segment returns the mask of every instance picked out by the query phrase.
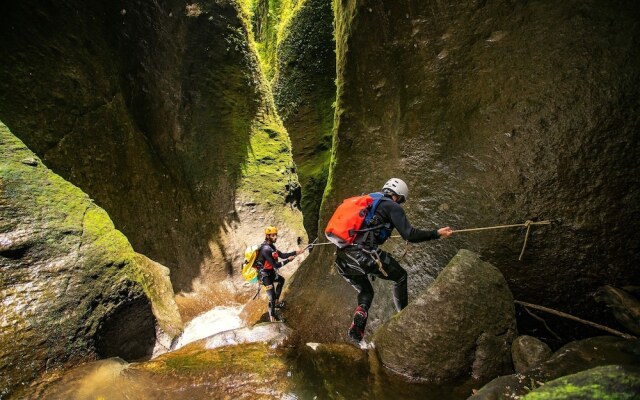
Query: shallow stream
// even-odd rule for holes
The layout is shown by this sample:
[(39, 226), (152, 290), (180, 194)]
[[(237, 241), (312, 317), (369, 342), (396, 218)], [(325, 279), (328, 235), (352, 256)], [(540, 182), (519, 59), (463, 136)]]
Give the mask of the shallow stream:
[[(38, 390), (32, 398), (57, 399), (103, 399), (107, 400), (146, 399), (272, 398), (279, 399), (406, 399), (447, 400), (464, 399), (471, 395), (474, 384), (470, 382), (453, 385), (439, 385), (410, 382), (385, 370), (378, 362), (373, 349), (363, 350), (347, 344), (309, 344), (300, 347), (284, 346), (278, 347), (265, 343), (250, 343), (212, 348), (211, 341), (201, 339), (221, 332), (241, 328), (240, 307), (217, 307), (189, 321), (182, 337), (176, 342), (175, 349), (148, 361), (129, 363), (116, 357), (89, 363), (65, 372), (58, 380)], [(283, 329), (276, 323), (263, 325), (262, 331)]]

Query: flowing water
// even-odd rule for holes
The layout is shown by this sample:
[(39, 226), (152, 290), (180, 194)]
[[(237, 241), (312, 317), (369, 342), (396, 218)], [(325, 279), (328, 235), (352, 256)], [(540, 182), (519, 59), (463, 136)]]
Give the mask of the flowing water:
[(211, 336), (220, 332), (241, 328), (245, 325), (239, 316), (243, 306), (218, 306), (196, 317), (188, 323), (186, 325), (183, 333), (178, 340), (174, 349), (178, 349), (191, 342)]
[[(381, 368), (373, 349), (361, 349), (345, 344), (309, 344), (301, 347), (277, 346), (268, 340), (290, 330), (286, 326), (276, 323), (241, 329), (240, 307), (220, 306), (200, 315), (186, 325), (184, 333), (175, 344), (175, 349), (148, 361), (132, 363), (116, 358), (95, 361), (65, 372), (60, 379), (38, 390), (31, 398), (45, 399), (112, 400), (137, 399), (208, 399), (262, 398), (295, 400), (300, 399), (402, 399), (451, 400), (464, 399), (469, 396), (474, 385), (470, 382), (454, 385), (438, 385), (409, 382)], [(248, 341), (239, 345), (218, 347), (225, 337)], [(250, 343), (253, 339), (264, 342)]]

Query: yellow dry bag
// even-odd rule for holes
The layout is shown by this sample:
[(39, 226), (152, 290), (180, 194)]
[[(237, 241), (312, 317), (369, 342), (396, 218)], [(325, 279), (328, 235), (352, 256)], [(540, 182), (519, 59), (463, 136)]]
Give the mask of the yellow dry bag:
[(252, 283), (257, 282), (258, 278), (258, 273), (257, 268), (254, 268), (254, 264), (258, 256), (259, 246), (255, 245), (246, 247), (244, 261), (242, 268), (242, 274), (244, 278), (248, 283)]

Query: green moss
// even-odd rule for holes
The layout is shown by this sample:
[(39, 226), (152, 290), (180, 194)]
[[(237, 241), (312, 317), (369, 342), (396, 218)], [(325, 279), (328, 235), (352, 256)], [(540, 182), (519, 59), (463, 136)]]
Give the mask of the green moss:
[[(273, 100), (272, 92), (265, 71), (269, 70), (260, 54), (262, 45), (259, 40), (255, 40), (251, 32), (255, 29), (250, 22), (256, 17), (255, 1), (251, 0), (238, 1), (241, 20), (245, 25), (248, 41), (248, 48), (251, 53), (249, 57), (253, 61), (251, 67), (255, 74), (254, 78), (258, 92), (259, 104), (250, 124), (247, 128), (250, 133), (247, 146), (242, 149), (242, 165), (240, 181), (236, 191), (236, 197), (245, 201), (251, 201), (264, 206), (274, 206), (283, 205), (287, 198), (291, 196), (300, 185), (296, 172), (291, 152), (291, 142), (287, 132), (278, 116)], [(270, 11), (272, 15), (282, 7), (289, 7), (289, 0), (282, 2), (269, 2)], [(292, 221), (292, 225), (297, 225), (296, 221)], [(271, 23), (270, 30), (274, 27)]]
[(327, 182), (322, 203), (331, 196), (333, 189), (332, 181), (337, 162), (336, 156), (337, 144), (337, 133), (340, 127), (340, 119), (343, 112), (343, 106), (344, 84), (343, 78), (345, 70), (346, 56), (348, 49), (348, 43), (351, 33), (352, 25), (357, 13), (359, 6), (363, 3), (362, 0), (352, 0), (345, 2), (341, 2), (334, 0), (333, 5), (335, 29), (336, 57), (336, 96), (333, 126), (333, 137), (329, 173), (327, 178)]
[(243, 169), (242, 183), (239, 190), (241, 196), (265, 205), (283, 205), (289, 190), (293, 190), (299, 185), (297, 175), (292, 171), (293, 163), (291, 155), (291, 146), (286, 132), (277, 119), (266, 116), (266, 120), (260, 119), (255, 122), (252, 131), (247, 159)]
[(267, 378), (274, 374), (283, 373), (288, 368), (280, 353), (264, 343), (253, 343), (234, 346), (227, 346), (211, 350), (203, 349), (197, 344), (187, 346), (179, 350), (164, 355), (150, 362), (140, 364), (137, 368), (160, 374), (170, 373), (181, 375), (190, 375), (208, 372), (217, 376), (226, 376), (250, 372)]
[(251, 30), (256, 43), (256, 47), (259, 55), (262, 69), (269, 81), (273, 79), (277, 74), (277, 48), (285, 33), (288, 25), (292, 17), (299, 8), (304, 4), (305, 0), (244, 0), (242, 7), (247, 13), (248, 18), (251, 22)]
[[(173, 291), (167, 276), (160, 276), (145, 263), (141, 262), (125, 235), (116, 230), (112, 221), (106, 211), (99, 207), (82, 191), (45, 167), (21, 141), (11, 133), (5, 125), (0, 122), (0, 151), (4, 162), (0, 163), (0, 175), (2, 195), (9, 204), (19, 204), (22, 213), (37, 222), (45, 224), (45, 230), (39, 238), (49, 255), (68, 254), (70, 245), (77, 247), (76, 238), (80, 236), (80, 244), (76, 251), (82, 254), (83, 269), (87, 271), (95, 270), (94, 276), (107, 276), (115, 282), (124, 279), (139, 283), (153, 305), (166, 310), (173, 302)], [(178, 334), (181, 329), (181, 322), (176, 323), (175, 318), (180, 318), (176, 310), (168, 310), (162, 315), (156, 315), (161, 324), (168, 319), (179, 329), (167, 329), (167, 333)], [(53, 305), (59, 295), (52, 286), (40, 295), (46, 297), (50, 297)], [(54, 320), (58, 318), (54, 307), (50, 319)], [(110, 274), (106, 274), (106, 269), (113, 269)]]
[(524, 396), (522, 400), (561, 400), (568, 399), (627, 400), (635, 399), (640, 391), (640, 369), (617, 366), (603, 366), (560, 378), (552, 381)]
[(298, 167), (298, 173), (302, 190), (301, 207), (305, 217), (304, 224), (311, 239), (316, 235), (319, 209), (328, 173), (333, 119), (333, 103), (335, 99), (335, 61), (333, 33), (333, 15), (330, 3), (322, 0), (307, 0), (298, 5), (288, 17), (285, 29), (280, 32), (277, 49), (277, 73), (272, 81), (275, 104), (292, 141), (294, 159)]

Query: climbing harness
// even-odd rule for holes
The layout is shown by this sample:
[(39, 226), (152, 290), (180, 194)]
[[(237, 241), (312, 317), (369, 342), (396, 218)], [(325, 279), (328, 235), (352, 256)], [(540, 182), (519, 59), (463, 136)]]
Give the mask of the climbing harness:
[(379, 271), (384, 275), (382, 276), (388, 277), (387, 273), (384, 269), (378, 253), (376, 249), (372, 250), (370, 250), (362, 249), (362, 251), (370, 256), (373, 260), (377, 266)]
[[(511, 228), (520, 227), (526, 227), (527, 229), (522, 249), (520, 253), (519, 260), (523, 260), (522, 259), (527, 243), (530, 232), (531, 226), (536, 225), (549, 225), (555, 222), (555, 220), (551, 220), (537, 221), (526, 220), (524, 223), (516, 224), (501, 225), (485, 227), (463, 229), (457, 230), (453, 230), (453, 233), (462, 233), (482, 231), (487, 230)], [(317, 243), (312, 243), (307, 246), (309, 247), (321, 246), (325, 245), (334, 244), (333, 242), (329, 242)], [(404, 252), (401, 258), (405, 256), (408, 250), (408, 241)], [(399, 235), (393, 235), (389, 238), (397, 238), (402, 237)], [(376, 263), (380, 262), (379, 256)]]

